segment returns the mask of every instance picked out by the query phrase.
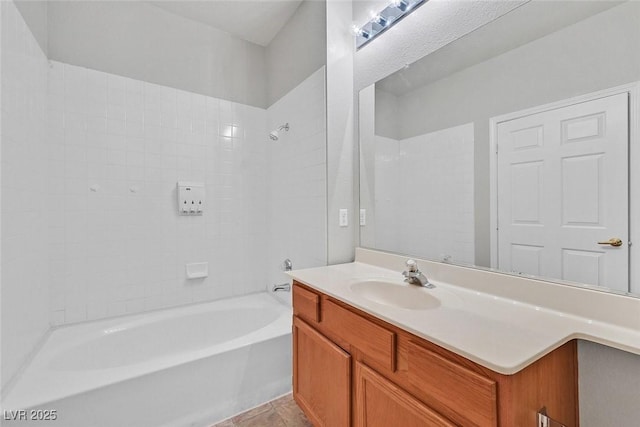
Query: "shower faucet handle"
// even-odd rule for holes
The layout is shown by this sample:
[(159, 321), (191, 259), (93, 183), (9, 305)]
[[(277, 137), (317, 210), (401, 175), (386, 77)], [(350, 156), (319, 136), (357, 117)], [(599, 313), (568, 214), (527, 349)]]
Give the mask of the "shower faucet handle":
[(283, 265), (284, 271), (291, 271), (292, 269), (292, 261), (288, 258), (284, 260)]

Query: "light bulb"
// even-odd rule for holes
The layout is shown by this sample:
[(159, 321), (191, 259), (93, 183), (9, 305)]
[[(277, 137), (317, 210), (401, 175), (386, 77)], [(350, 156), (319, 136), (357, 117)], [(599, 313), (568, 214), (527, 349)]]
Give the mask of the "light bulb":
[(373, 21), (382, 26), (386, 26), (387, 24), (387, 20), (383, 18), (380, 14), (378, 14), (373, 17)]
[(399, 9), (403, 12), (405, 12), (406, 11), (408, 7), (408, 3), (404, 0), (392, 0), (391, 5)]

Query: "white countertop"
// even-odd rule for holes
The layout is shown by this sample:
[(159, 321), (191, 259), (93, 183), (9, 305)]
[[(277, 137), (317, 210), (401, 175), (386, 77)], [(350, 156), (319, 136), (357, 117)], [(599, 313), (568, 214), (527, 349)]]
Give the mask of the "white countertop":
[(599, 343), (640, 355), (640, 299), (558, 284), (468, 268), (419, 260), (419, 267), (436, 287), (432, 289), (418, 289), (437, 298), (440, 304), (434, 308), (414, 310), (385, 305), (370, 300), (351, 290), (350, 284), (367, 279), (382, 279), (403, 286), (401, 272), (406, 257), (367, 250), (358, 249), (356, 262), (294, 271), (289, 274), (296, 280), (497, 372), (504, 374), (513, 374), (570, 340), (578, 338)]

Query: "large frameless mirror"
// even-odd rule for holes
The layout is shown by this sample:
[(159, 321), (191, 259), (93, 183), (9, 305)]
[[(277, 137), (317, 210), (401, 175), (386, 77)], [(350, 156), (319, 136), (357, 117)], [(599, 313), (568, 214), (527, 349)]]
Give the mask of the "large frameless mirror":
[(639, 251), (631, 245), (640, 225), (637, 169), (638, 117), (638, 82), (640, 78), (640, 2), (558, 2), (532, 1), (362, 90), (359, 99), (360, 171), (360, 207), (366, 211), (366, 224), (361, 226), (361, 246), (459, 264), (495, 269), (505, 272), (626, 293), (640, 293)]

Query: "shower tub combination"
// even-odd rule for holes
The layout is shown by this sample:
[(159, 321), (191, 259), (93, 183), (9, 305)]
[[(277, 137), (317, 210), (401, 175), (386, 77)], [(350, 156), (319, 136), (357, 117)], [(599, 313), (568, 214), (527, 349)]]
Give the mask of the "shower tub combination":
[[(69, 427), (158, 426), (206, 426), (291, 391), (291, 309), (265, 292), (242, 297), (59, 328), (53, 332), (14, 386), (3, 403), (4, 426), (55, 425)], [(28, 418), (31, 411), (41, 416), (53, 410), (57, 421), (6, 421), (6, 414), (16, 414), (15, 410), (25, 410)]]

